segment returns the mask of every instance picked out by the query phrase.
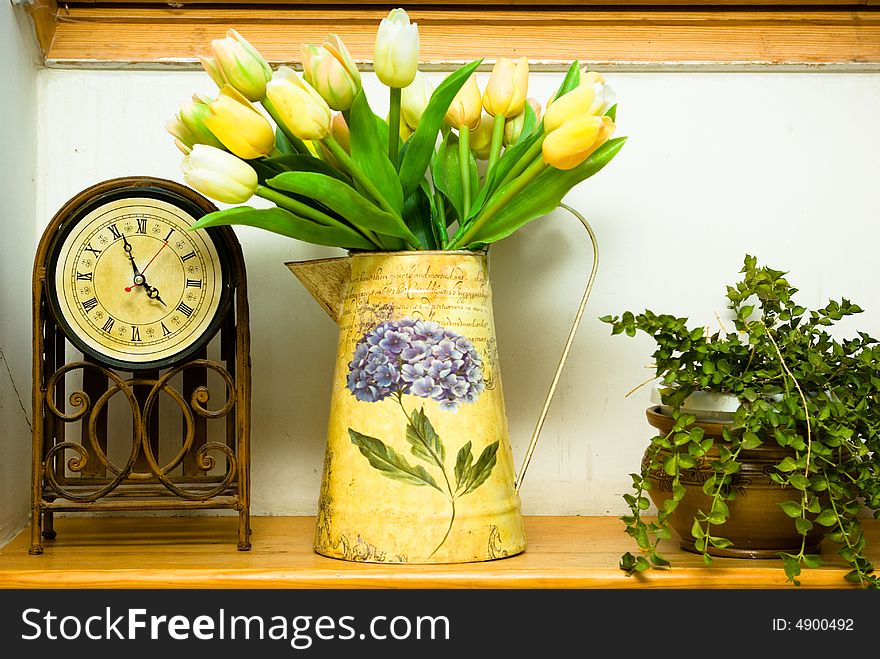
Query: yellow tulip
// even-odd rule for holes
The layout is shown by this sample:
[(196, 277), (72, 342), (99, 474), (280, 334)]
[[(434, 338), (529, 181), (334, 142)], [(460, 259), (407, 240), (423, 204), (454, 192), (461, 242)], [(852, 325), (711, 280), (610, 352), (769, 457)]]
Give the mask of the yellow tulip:
[(491, 115), (496, 116), (512, 117), (522, 112), (528, 89), (529, 64), (525, 56), (515, 62), (507, 58), (499, 58), (494, 66), (482, 97), (483, 108)]
[(604, 81), (601, 75), (595, 72), (582, 72), (579, 86), (556, 99), (548, 106), (544, 119), (544, 128), (546, 132), (550, 132), (567, 121), (577, 116), (600, 116), (614, 103), (614, 92)]
[(288, 67), (282, 66), (274, 74), (266, 89), (266, 98), (274, 110), (273, 114), (291, 134), (302, 140), (313, 140), (322, 139), (330, 133), (331, 111), (327, 103), (318, 92), (298, 76), (294, 70)]
[(214, 58), (200, 58), (205, 69), (218, 86), (222, 88), (221, 82), (232, 86), (250, 101), (259, 101), (264, 97), (266, 84), (272, 77), (271, 67), (258, 51), (234, 29), (229, 29), (224, 38), (212, 40), (211, 45)]
[(607, 116), (598, 117), (594, 116), (579, 116), (563, 124), (545, 137), (542, 147), (543, 160), (546, 164), (561, 170), (569, 170), (581, 164), (587, 157), (608, 140), (615, 128), (614, 122)]
[(374, 58), (374, 69), (380, 81), (387, 86), (397, 88), (405, 88), (413, 82), (418, 67), (419, 51), (419, 35), (416, 23), (411, 23), (406, 11), (400, 7), (390, 11), (387, 17), (380, 22), (375, 43)]
[(204, 119), (204, 124), (230, 152), (241, 158), (248, 160), (267, 155), (274, 149), (275, 137), (272, 125), (266, 117), (258, 110), (239, 92), (229, 85), (225, 85), (220, 91), (219, 97), (208, 104), (210, 115)]
[[(525, 119), (525, 105), (523, 112), (509, 119), (505, 124), (503, 142), (504, 146), (516, 143), (520, 136), (524, 127)], [(540, 122), (541, 116), (541, 107), (540, 102), (531, 97), (526, 100), (526, 104), (530, 106), (535, 114), (536, 122)]]
[(251, 198), (258, 185), (258, 178), (256, 172), (250, 165), (224, 150), (207, 145), (197, 144), (183, 160), (181, 166), (185, 182), (199, 192), (220, 202), (232, 204), (242, 203)]
[(483, 113), (479, 124), (476, 129), (470, 133), (470, 148), (478, 160), (488, 160), (495, 118), (487, 113)]
[(322, 45), (302, 44), (303, 62), (303, 77), (322, 97), (333, 110), (345, 110), (351, 107), (352, 102), (361, 88), (360, 74), (344, 44), (338, 36), (330, 34)]
[(404, 120), (412, 130), (417, 129), (422, 116), (430, 100), (433, 91), (433, 87), (422, 72), (417, 72), (413, 82), (402, 90), (401, 95), (401, 113)]
[(482, 111), (481, 95), (475, 75), (471, 75), (455, 96), (446, 113), (444, 119), (450, 125), (459, 129), (463, 126), (473, 129), (477, 127), (481, 119)]

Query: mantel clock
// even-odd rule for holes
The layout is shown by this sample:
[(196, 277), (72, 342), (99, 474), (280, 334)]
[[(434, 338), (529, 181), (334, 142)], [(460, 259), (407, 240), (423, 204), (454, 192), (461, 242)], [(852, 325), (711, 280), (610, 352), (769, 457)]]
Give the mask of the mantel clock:
[(248, 314), (245, 269), (238, 241), (230, 227), (191, 230), (194, 221), (217, 208), (203, 196), (176, 182), (150, 177), (127, 177), (104, 181), (76, 195), (61, 208), (45, 230), (35, 258), (33, 289), (34, 391), (32, 553), (42, 553), (42, 538), (55, 538), (54, 512), (109, 510), (119, 511), (230, 508), (239, 511), (239, 549), (249, 549), (249, 442), (250, 378)]

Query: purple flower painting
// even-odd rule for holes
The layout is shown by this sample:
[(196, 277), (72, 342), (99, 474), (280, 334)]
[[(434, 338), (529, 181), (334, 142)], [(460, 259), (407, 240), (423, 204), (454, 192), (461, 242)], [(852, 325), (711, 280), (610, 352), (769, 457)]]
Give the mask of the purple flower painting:
[(450, 534), (456, 514), (456, 501), (478, 488), (489, 478), (496, 463), (499, 441), (492, 442), (475, 458), (470, 440), (457, 451), (454, 468), (450, 474), (446, 464), (446, 447), (422, 408), (407, 412), (403, 398), (408, 395), (436, 401), (441, 409), (454, 412), (464, 403), (473, 403), (485, 388), (482, 361), (472, 342), (465, 337), (434, 322), (408, 317), (381, 323), (366, 334), (357, 344), (348, 367), (347, 387), (359, 401), (374, 403), (390, 398), (397, 402), (407, 420), (405, 435), (411, 454), (441, 474), (443, 478), (435, 478), (422, 464), (411, 464), (405, 456), (381, 440), (348, 428), (350, 439), (374, 468), (390, 479), (416, 486), (427, 486), (441, 492), (451, 505), (450, 526), (432, 554), (442, 546)]
[(382, 323), (366, 334), (357, 344), (349, 367), (347, 387), (358, 400), (369, 402), (381, 401), (391, 395), (409, 394), (437, 401), (442, 409), (456, 411), (463, 402), (474, 402), (484, 388), (482, 361), (472, 342), (465, 337), (434, 322), (407, 318)]

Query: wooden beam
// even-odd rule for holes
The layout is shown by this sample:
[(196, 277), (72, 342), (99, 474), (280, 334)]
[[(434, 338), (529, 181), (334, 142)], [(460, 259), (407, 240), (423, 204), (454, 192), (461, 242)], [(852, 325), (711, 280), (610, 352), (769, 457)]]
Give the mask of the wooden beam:
[(56, 0), (36, 0), (31, 4), (26, 6), (34, 27), (35, 35), (42, 54), (45, 57), (51, 47), (55, 34), (57, 23), (56, 17), (58, 10), (58, 6)]
[[(880, 67), (880, 12), (873, 8), (854, 10), (816, 9), (659, 9), (545, 8), (471, 8), (458, 5), (454, 8), (412, 8), (408, 13), (419, 24), (424, 68), (443, 68), (483, 56), (490, 63), (498, 56), (527, 56), (536, 67), (560, 68), (575, 58), (593, 65), (755, 65)], [(63, 5), (46, 60), (49, 66), (197, 66), (196, 54), (207, 53), (210, 41), (234, 27), (253, 43), (273, 65), (298, 63), (300, 43), (320, 41), (329, 31), (340, 35), (363, 68), (369, 68), (377, 24), (387, 11), (370, 7), (249, 6), (241, 3), (237, 6), (188, 7)]]

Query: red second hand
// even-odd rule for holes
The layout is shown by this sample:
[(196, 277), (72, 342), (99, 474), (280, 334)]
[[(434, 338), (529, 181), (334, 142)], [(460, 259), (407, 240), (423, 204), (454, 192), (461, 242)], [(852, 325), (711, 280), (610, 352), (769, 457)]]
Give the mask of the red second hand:
[[(162, 246), (147, 264), (144, 268), (139, 274), (142, 276), (144, 272), (148, 269), (151, 264), (163, 249), (168, 245), (168, 241), (164, 241)], [(129, 286), (124, 288), (125, 292), (131, 292), (135, 286)]]

